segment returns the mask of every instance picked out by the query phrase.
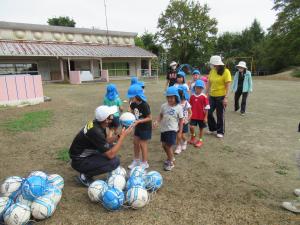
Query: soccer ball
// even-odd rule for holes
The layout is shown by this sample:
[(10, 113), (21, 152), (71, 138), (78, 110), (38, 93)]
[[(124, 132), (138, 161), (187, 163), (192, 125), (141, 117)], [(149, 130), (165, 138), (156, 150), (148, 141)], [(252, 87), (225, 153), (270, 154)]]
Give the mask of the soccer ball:
[(32, 201), (36, 198), (41, 196), (45, 194), (47, 189), (47, 183), (45, 179), (39, 176), (29, 176), (24, 182), (22, 186), (22, 194), (25, 199)]
[(163, 178), (159, 172), (155, 171), (151, 171), (147, 173), (145, 177), (146, 186), (147, 190), (154, 191), (158, 190), (163, 184)]
[(118, 166), (117, 168), (109, 173), (109, 177), (115, 175), (121, 175), (125, 178), (127, 174), (126, 169), (121, 166)]
[(109, 178), (107, 184), (108, 182), (108, 186), (112, 187), (117, 188), (122, 191), (125, 188), (126, 182), (125, 178), (121, 175), (114, 175), (110, 177)]
[(120, 209), (124, 202), (124, 193), (120, 190), (117, 188), (109, 187), (107, 191), (104, 193), (102, 201), (103, 206), (107, 209), (112, 210), (116, 210)]
[(9, 177), (2, 183), (1, 188), (1, 192), (3, 196), (8, 197), (14, 197), (14, 196), (17, 192), (21, 186), (23, 181), (24, 180), (20, 177), (16, 176), (11, 176), (13, 177)]
[(34, 171), (30, 173), (28, 177), (35, 176), (39, 176), (46, 180), (48, 177), (48, 176), (45, 172), (41, 171)]
[(127, 128), (133, 124), (136, 120), (136, 118), (133, 114), (129, 112), (127, 112), (123, 113), (120, 117), (120, 122), (122, 126)]
[(48, 186), (46, 192), (43, 196), (44, 197), (46, 197), (52, 200), (56, 206), (60, 201), (62, 196), (62, 193), (61, 188), (60, 190), (57, 186), (49, 185)]
[(133, 187), (140, 187), (145, 188), (145, 182), (143, 178), (141, 177), (137, 177), (133, 176), (129, 178), (126, 184), (126, 189), (128, 190), (132, 188)]
[(129, 189), (126, 195), (126, 200), (130, 206), (134, 208), (135, 209), (144, 207), (148, 202), (149, 200), (149, 198), (147, 190), (141, 187), (133, 187)]
[(64, 181), (63, 177), (57, 174), (52, 174), (50, 175), (49, 175), (47, 180), (49, 184), (52, 184), (53, 186), (57, 186), (58, 188), (62, 190), (64, 186)]
[(144, 168), (140, 166), (137, 166), (133, 168), (130, 172), (130, 177), (134, 176), (137, 177), (144, 177), (146, 174), (146, 172)]
[(88, 195), (91, 201), (94, 202), (100, 202), (102, 200), (103, 194), (107, 191), (108, 187), (107, 183), (104, 181), (100, 180), (96, 180), (89, 186), (88, 191)]
[(0, 197), (0, 222), (1, 220), (3, 215), (13, 202), (9, 197)]
[(17, 198), (16, 201), (18, 203), (20, 203), (29, 207), (30, 208), (32, 204), (32, 201), (25, 199), (21, 193)]
[(6, 225), (20, 225), (27, 224), (28, 220), (29, 221), (31, 213), (29, 207), (20, 203), (16, 203), (16, 204), (11, 205), (6, 211), (4, 214), (4, 221)]
[(31, 207), (32, 215), (35, 219), (39, 219), (40, 220), (48, 218), (54, 214), (56, 208), (55, 204), (50, 198), (42, 196), (43, 197), (38, 197), (38, 198), (34, 200)]

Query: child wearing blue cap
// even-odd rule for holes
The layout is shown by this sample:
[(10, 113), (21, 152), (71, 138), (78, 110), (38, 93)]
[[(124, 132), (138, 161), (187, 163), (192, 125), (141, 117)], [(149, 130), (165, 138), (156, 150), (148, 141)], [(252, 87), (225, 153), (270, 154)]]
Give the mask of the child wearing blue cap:
[[(205, 83), (201, 80), (197, 80), (194, 87), (195, 91), (195, 93), (191, 96), (190, 101), (190, 102), (192, 109), (192, 114), (190, 124), (191, 139), (190, 139), (189, 143), (199, 148), (202, 146), (203, 142), (202, 137), (203, 139), (203, 132), (207, 122), (208, 111), (210, 108), (209, 102), (207, 96), (202, 92), (205, 87)], [(195, 127), (199, 126), (199, 140), (196, 139), (195, 128)]]
[(108, 137), (111, 137), (113, 134), (114, 132), (116, 135), (119, 126), (120, 126), (119, 118), (120, 116), (120, 112), (124, 111), (123, 110), (122, 104), (122, 100), (120, 99), (119, 94), (117, 88), (115, 84), (108, 84), (106, 88), (106, 94), (103, 101), (103, 104), (109, 106), (117, 106), (118, 108), (118, 112), (116, 112), (113, 116), (113, 120), (109, 127), (109, 132)]
[(175, 82), (174, 86), (178, 88), (180, 86), (185, 86), (188, 91), (189, 91), (189, 87), (186, 83), (185, 81), (186, 73), (183, 71), (179, 71), (177, 74), (176, 84)]
[(178, 89), (179, 94), (180, 98), (180, 105), (182, 106), (183, 112), (183, 116), (184, 116), (183, 120), (183, 124), (182, 137), (178, 137), (177, 140), (177, 144), (174, 153), (176, 154), (180, 154), (181, 152), (186, 150), (187, 146), (187, 142), (185, 134), (187, 134), (189, 130), (189, 122), (192, 115), (191, 106), (189, 102), (189, 98), (190, 98), (188, 91), (185, 86), (180, 86)]
[(194, 89), (195, 83), (199, 78), (200, 80), (200, 75), (201, 75), (199, 70), (195, 69), (192, 73), (192, 79), (189, 83), (189, 89), (190, 89), (192, 94), (196, 93), (195, 92)]
[(177, 134), (180, 139), (182, 135), (183, 125), (183, 110), (180, 104), (180, 97), (178, 93), (178, 88), (174, 86), (170, 86), (167, 90), (165, 94), (168, 101), (161, 106), (160, 114), (157, 122), (155, 124), (160, 123), (161, 137), (162, 146), (167, 155), (167, 159), (164, 163), (164, 170), (171, 171), (174, 167), (174, 163), (175, 159), (173, 153), (173, 147), (176, 143)]
[[(151, 112), (149, 104), (147, 103), (147, 99), (142, 88), (139, 84), (134, 84), (129, 87), (127, 95), (131, 102), (130, 107), (131, 112), (135, 115), (136, 118), (134, 136), (134, 142), (133, 140), (134, 148), (134, 158), (132, 162), (128, 167), (130, 170), (136, 166), (141, 166), (145, 168), (145, 169), (149, 168), (148, 159), (148, 140), (150, 140), (152, 136), (152, 123)], [(142, 157), (142, 162), (140, 159), (140, 153)]]

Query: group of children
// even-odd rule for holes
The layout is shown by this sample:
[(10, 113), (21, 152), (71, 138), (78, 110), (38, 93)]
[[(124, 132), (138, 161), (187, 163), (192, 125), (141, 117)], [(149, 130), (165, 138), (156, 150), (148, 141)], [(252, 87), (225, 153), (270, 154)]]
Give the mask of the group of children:
[[(160, 125), (161, 139), (162, 146), (167, 155), (167, 159), (164, 163), (164, 170), (171, 171), (174, 167), (175, 158), (173, 153), (178, 154), (187, 149), (187, 143), (199, 148), (203, 145), (203, 131), (206, 126), (209, 107), (208, 97), (205, 95), (206, 91), (207, 76), (201, 76), (199, 70), (193, 70), (193, 80), (186, 84), (186, 74), (182, 71), (178, 71), (176, 82), (173, 86), (169, 86), (166, 90), (165, 94), (167, 102), (161, 105), (160, 112), (157, 120), (153, 123), (155, 129)], [(147, 101), (144, 90), (144, 82), (138, 81), (137, 77), (133, 77), (126, 96), (129, 100), (129, 109), (136, 117), (134, 136), (133, 142), (134, 146), (134, 158), (132, 162), (128, 167), (130, 169), (139, 165), (145, 168), (149, 168), (148, 159), (148, 142), (152, 137), (152, 119), (150, 107)], [(110, 83), (107, 87), (107, 92), (104, 99), (104, 105), (110, 106), (115, 105), (119, 107), (119, 112), (114, 115), (114, 119), (110, 127), (109, 135), (116, 133), (119, 126), (119, 120), (120, 112), (124, 111), (116, 86)], [(196, 127), (199, 126), (199, 140), (196, 136)], [(190, 130), (190, 141), (186, 135)]]

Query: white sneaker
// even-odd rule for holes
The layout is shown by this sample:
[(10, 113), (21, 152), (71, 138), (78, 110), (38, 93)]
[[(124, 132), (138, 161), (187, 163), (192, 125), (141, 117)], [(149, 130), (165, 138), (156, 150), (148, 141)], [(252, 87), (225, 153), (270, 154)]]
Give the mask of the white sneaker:
[(216, 134), (217, 138), (223, 138), (225, 136), (222, 134), (217, 134), (217, 136)]
[(291, 202), (284, 202), (282, 203), (282, 207), (292, 212), (296, 213), (300, 213), (300, 202), (298, 201), (293, 201)]
[(215, 131), (208, 131), (210, 130), (206, 131), (206, 134), (211, 135), (218, 133)]
[(174, 153), (176, 154), (180, 154), (182, 152), (182, 148), (180, 144), (178, 145), (177, 145), (175, 150)]
[(294, 192), (295, 195), (299, 197), (300, 197), (300, 189), (295, 189)]
[(170, 171), (175, 167), (173, 162), (168, 161), (167, 164), (164, 164), (164, 170), (166, 171)]
[(187, 149), (187, 141), (183, 141), (185, 142), (181, 142), (181, 146), (183, 152), (184, 151)]
[(149, 165), (147, 161), (145, 162), (141, 162), (140, 165), (142, 167), (145, 169), (149, 168)]
[(134, 168), (135, 167), (140, 165), (140, 160), (133, 160), (132, 162), (128, 167), (130, 170)]

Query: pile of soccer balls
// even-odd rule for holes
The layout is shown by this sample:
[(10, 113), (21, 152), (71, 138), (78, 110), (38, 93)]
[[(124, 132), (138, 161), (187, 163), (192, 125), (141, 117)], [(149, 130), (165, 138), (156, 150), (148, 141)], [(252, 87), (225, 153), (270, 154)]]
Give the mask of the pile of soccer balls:
[(16, 176), (9, 177), (5, 179), (1, 186), (0, 209), (0, 221), (4, 221), (5, 225), (22, 225), (28, 223), (31, 217), (34, 219), (41, 220), (48, 218), (53, 215), (59, 202), (60, 202), (62, 195), (62, 190), (64, 186), (64, 179), (60, 175), (56, 174), (47, 175), (47, 174), (41, 171), (33, 171), (27, 178), (23, 178)]
[[(94, 181), (88, 188), (88, 196), (92, 202), (100, 202), (106, 209), (114, 211), (122, 208), (122, 206), (131, 208), (136, 209), (144, 207), (149, 201), (149, 197), (151, 193), (155, 192), (162, 187), (163, 183), (163, 179), (160, 173), (155, 171), (146, 172), (144, 168), (140, 166), (134, 167), (130, 172), (128, 177), (126, 171), (123, 167), (119, 166), (118, 168), (109, 173), (107, 181), (99, 180)], [(127, 176), (128, 178), (126, 182)]]

